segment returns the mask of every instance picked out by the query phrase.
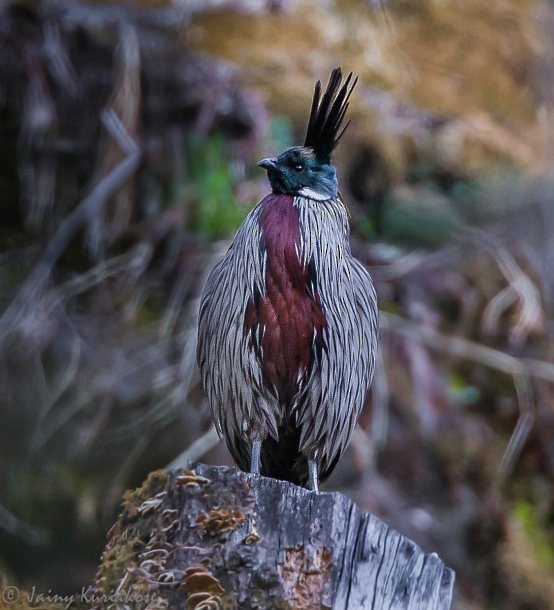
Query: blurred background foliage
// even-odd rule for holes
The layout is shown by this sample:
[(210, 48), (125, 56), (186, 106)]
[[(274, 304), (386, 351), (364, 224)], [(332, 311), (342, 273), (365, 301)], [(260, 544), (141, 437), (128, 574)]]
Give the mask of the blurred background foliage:
[(351, 445), (326, 489), (341, 489), (429, 551), (437, 551), (457, 572), (456, 609), (554, 609), (554, 222), (552, 165), (554, 149), (554, 7), (546, 0), (327, 0), (247, 0), (80, 2), (7, 0), (0, 8), (0, 570), (6, 582), (69, 594), (90, 583), (124, 489), (139, 484), (149, 471), (190, 458), (229, 464), (229, 457), (214, 435), (194, 364), (196, 315), (201, 285), (249, 209), (269, 188), (256, 160), (302, 141), (314, 81), (339, 64), (361, 76), (351, 108), (352, 124), (336, 156), (343, 194), (351, 211), (353, 251), (373, 273), (382, 309), (380, 359), (374, 386)]

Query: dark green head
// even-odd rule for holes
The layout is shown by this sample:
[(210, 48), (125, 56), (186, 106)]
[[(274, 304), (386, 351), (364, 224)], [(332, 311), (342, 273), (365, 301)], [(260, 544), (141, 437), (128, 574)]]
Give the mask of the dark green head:
[(316, 83), (304, 145), (290, 148), (274, 159), (264, 159), (258, 164), (268, 170), (268, 177), (274, 193), (306, 196), (310, 198), (323, 200), (338, 196), (338, 185), (335, 168), (331, 163), (331, 154), (349, 125), (342, 125), (348, 108), (348, 100), (358, 79), (352, 80), (352, 72), (342, 85), (342, 70), (336, 67), (332, 72), (325, 93), (321, 96), (321, 82)]
[(267, 158), (260, 161), (259, 165), (267, 170), (269, 179), (273, 192), (279, 194), (302, 195), (314, 199), (329, 199), (337, 196), (338, 186), (335, 167), (327, 163), (322, 163), (318, 161), (313, 150), (305, 147), (296, 146), (286, 150), (276, 158)]

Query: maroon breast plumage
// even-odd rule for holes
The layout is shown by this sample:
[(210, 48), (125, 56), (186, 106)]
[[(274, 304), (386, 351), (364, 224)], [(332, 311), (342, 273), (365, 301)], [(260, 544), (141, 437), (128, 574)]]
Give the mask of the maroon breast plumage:
[[(298, 212), (292, 196), (271, 194), (262, 201), (259, 219), (262, 237), (260, 246), (266, 253), (265, 278), (265, 295), (255, 295), (249, 302), (245, 316), (245, 330), (249, 334), (252, 346), (257, 350), (266, 382), (276, 388), (281, 404), (287, 404), (299, 390), (299, 386), (309, 373), (315, 354), (319, 352), (324, 343), (323, 332), (326, 324), (318, 293), (310, 293), (308, 286), (314, 278), (310, 278), (310, 264), (304, 264), (299, 260), (300, 244), (300, 228)], [(314, 342), (318, 349), (314, 352)]]

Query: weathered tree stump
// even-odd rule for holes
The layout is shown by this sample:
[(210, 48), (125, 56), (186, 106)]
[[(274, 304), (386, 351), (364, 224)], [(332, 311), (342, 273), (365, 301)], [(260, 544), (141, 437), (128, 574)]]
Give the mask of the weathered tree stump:
[(186, 608), (190, 610), (241, 609), (335, 609), (446, 610), (450, 607), (454, 575), (435, 554), (424, 554), (419, 547), (370, 514), (362, 513), (344, 494), (311, 492), (289, 483), (249, 475), (235, 469), (198, 464), (187, 470), (153, 472), (139, 489), (125, 493), (122, 513), (111, 531), (97, 575), (95, 608), (115, 607), (148, 608)]

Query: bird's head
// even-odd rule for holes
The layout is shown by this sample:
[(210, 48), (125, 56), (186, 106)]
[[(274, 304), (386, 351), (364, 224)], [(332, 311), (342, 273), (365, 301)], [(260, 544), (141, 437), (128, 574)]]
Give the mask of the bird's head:
[(343, 135), (349, 123), (342, 125), (348, 108), (348, 101), (358, 79), (353, 80), (351, 72), (342, 85), (342, 70), (336, 67), (332, 72), (325, 93), (321, 97), (321, 81), (316, 83), (304, 145), (291, 147), (275, 158), (262, 159), (258, 165), (266, 169), (273, 192), (278, 194), (301, 195), (309, 198), (323, 200), (336, 197), (338, 192), (338, 184), (335, 167), (331, 164), (331, 154)]
[(313, 150), (306, 147), (295, 146), (288, 149), (275, 158), (262, 159), (258, 165), (267, 170), (270, 184), (274, 193), (296, 195), (301, 195), (316, 199), (328, 199), (337, 196), (338, 186), (335, 167), (329, 163), (323, 163), (318, 160)]

